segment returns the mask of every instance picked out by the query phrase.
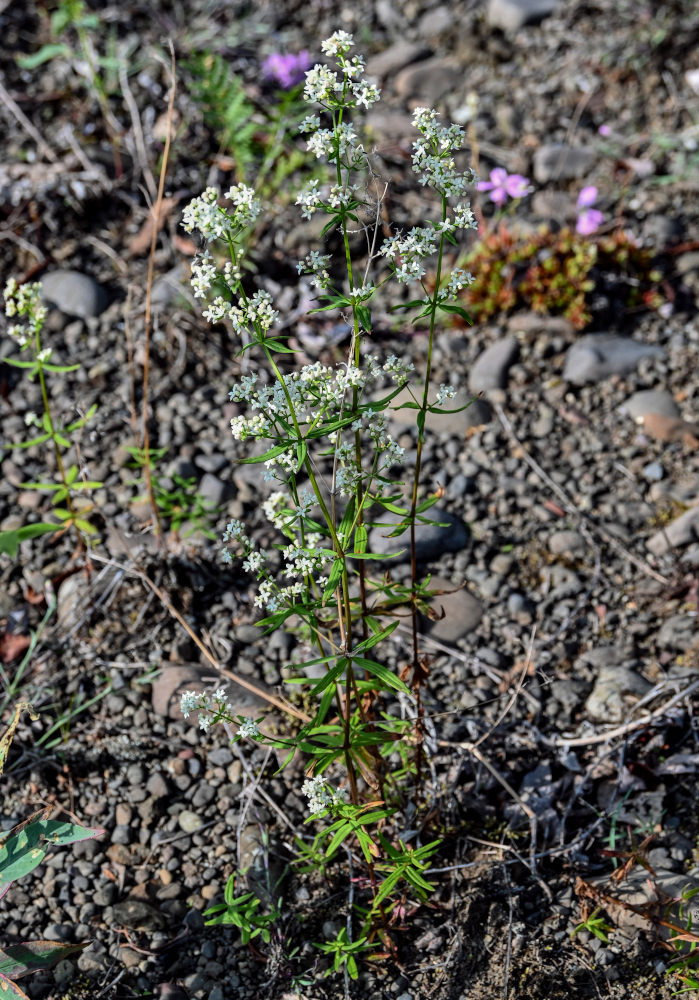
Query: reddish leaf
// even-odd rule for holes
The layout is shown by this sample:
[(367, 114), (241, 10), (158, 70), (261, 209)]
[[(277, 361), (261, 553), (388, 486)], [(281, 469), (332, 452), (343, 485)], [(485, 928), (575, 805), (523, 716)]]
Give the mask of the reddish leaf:
[(31, 636), (25, 635), (19, 635), (11, 633), (5, 633), (0, 638), (0, 659), (3, 663), (8, 664), (21, 655), (28, 647), (31, 641)]

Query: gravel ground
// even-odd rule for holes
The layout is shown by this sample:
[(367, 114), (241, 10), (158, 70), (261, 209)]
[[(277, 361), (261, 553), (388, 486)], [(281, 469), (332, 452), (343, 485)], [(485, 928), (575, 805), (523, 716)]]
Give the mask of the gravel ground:
[[(0, 554), (0, 648), (7, 677), (14, 677), (27, 636), (42, 620), (47, 583), (58, 593), (57, 613), (43, 633), (20, 686), (41, 716), (18, 729), (4, 781), (0, 821), (5, 830), (43, 803), (52, 803), (106, 833), (52, 856), (0, 901), (4, 942), (31, 937), (92, 943), (78, 958), (28, 981), (32, 998), (295, 997), (291, 976), (310, 975), (300, 996), (446, 1000), (669, 997), (675, 988), (657, 925), (617, 902), (651, 910), (646, 871), (638, 867), (621, 886), (609, 880), (618, 862), (601, 852), (647, 836), (654, 883), (671, 897), (699, 881), (699, 808), (696, 801), (699, 529), (698, 225), (699, 11), (695, 3), (638, 3), (364, 1), (349, 6), (317, 2), (101, 6), (103, 30), (129, 53), (131, 106), (116, 94), (110, 99), (121, 135), (122, 169), (117, 171), (99, 107), (65, 57), (22, 71), (13, 57), (49, 41), (44, 7), (1, 5), (4, 142), (0, 255), (4, 274), (44, 281), (54, 361), (83, 367), (53, 383), (55, 406), (67, 419), (100, 405), (81, 439), (79, 460), (103, 486), (96, 492), (98, 538), (89, 578), (67, 538), (25, 541), (16, 560)], [(274, 49), (320, 53), (320, 41), (339, 27), (353, 31), (385, 98), (367, 118), (376, 171), (392, 185), (385, 205), (394, 223), (418, 224), (428, 203), (410, 175), (411, 109), (424, 103), (463, 123), (478, 96), (468, 147), (483, 177), (496, 165), (530, 176), (536, 189), (515, 211), (522, 228), (570, 219), (580, 187), (595, 184), (608, 227), (621, 226), (653, 254), (661, 273), (659, 310), (627, 309), (613, 274), (596, 272), (589, 325), (578, 331), (565, 318), (517, 311), (437, 334), (434, 380), (453, 384), (471, 408), (435, 420), (425, 453), (425, 484), (444, 489), (439, 511), (451, 527), (419, 537), (421, 562), (443, 590), (444, 619), (424, 623), (423, 648), (432, 657), (426, 694), (431, 774), (428, 834), (443, 836), (431, 905), (406, 914), (396, 934), (400, 961), (366, 966), (355, 983), (324, 979), (313, 942), (336, 934), (350, 909), (348, 863), (332, 865), (326, 878), (289, 869), (295, 837), (306, 833), (297, 770), (278, 773), (265, 748), (229, 747), (222, 731), (204, 736), (178, 712), (178, 691), (219, 682), (219, 675), (171, 612), (172, 606), (224, 665), (230, 699), (246, 714), (267, 703), (235, 681), (237, 677), (277, 695), (305, 652), (300, 637), (284, 631), (262, 639), (254, 625), (254, 580), (221, 565), (218, 542), (182, 531), (158, 545), (127, 464), (136, 435), (148, 252), (135, 241), (147, 220), (146, 194), (163, 147), (170, 37), (182, 67), (196, 50), (221, 53), (261, 103), (275, 96), (260, 78), (260, 61)], [(209, 183), (229, 185), (232, 167), (205, 123), (182, 70), (166, 193), (173, 201), (155, 252), (151, 443), (168, 449), (164, 474), (195, 477), (201, 495), (222, 509), (211, 524), (217, 534), (230, 516), (248, 519), (263, 545), (273, 541), (258, 509), (267, 486), (230, 435), (229, 383), (241, 372), (229, 331), (208, 328), (187, 296), (188, 243), (179, 227), (182, 205)], [(306, 316), (309, 295), (294, 266), (319, 235), (316, 225), (300, 222), (287, 181), (252, 249), (259, 285), (272, 291), (301, 359), (342, 360), (342, 324)], [(203, 915), (238, 864), (280, 881), (284, 910), (269, 948), (250, 949), (230, 930), (205, 927)], [(2, 451), (0, 529), (41, 518), (42, 497), (20, 485), (44, 474), (51, 457), (31, 449)], [(398, 323), (387, 299), (380, 307), (370, 351), (402, 356), (425, 370), (425, 331)], [(23, 440), (26, 413), (41, 408), (37, 388), (0, 365), (2, 441)], [(572, 929), (598, 902), (614, 930), (607, 943)], [(409, 648), (406, 635), (382, 649), (386, 664), (400, 669)], [(416, 439), (398, 413), (394, 429), (411, 465)], [(396, 578), (410, 576), (407, 563), (391, 563)]]

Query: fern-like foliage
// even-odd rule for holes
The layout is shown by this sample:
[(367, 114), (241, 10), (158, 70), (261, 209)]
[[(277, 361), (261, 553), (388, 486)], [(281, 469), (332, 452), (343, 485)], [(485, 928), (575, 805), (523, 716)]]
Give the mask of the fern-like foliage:
[(245, 180), (246, 172), (257, 158), (255, 135), (259, 127), (253, 119), (256, 111), (255, 106), (246, 94), (241, 82), (221, 55), (207, 51), (194, 54), (185, 64), (189, 94), (202, 109), (205, 124), (214, 132), (223, 151), (233, 157), (238, 182)]

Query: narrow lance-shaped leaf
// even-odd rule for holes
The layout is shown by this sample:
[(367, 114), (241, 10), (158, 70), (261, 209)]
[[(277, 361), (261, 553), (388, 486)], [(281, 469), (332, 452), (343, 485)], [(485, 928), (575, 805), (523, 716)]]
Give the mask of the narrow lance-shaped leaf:
[[(37, 940), (6, 946), (0, 950), (0, 974), (12, 979), (18, 979), (37, 970), (49, 968), (57, 962), (88, 947), (90, 942), (83, 942), (75, 944), (63, 944), (52, 941)], [(0, 986), (0, 997), (4, 995)]]

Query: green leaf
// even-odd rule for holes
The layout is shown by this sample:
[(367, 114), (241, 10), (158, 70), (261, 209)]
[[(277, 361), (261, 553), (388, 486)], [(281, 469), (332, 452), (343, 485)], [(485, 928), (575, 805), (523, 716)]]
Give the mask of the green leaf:
[(311, 689), (310, 694), (315, 697), (331, 685), (344, 673), (347, 663), (346, 658), (341, 658), (338, 662), (336, 666), (330, 669), (322, 679)]
[(367, 333), (371, 333), (371, 311), (369, 307), (364, 305), (357, 305), (355, 308), (355, 313), (359, 322)]
[[(90, 942), (84, 942), (76, 944), (62, 944), (52, 941), (36, 940), (6, 946), (0, 950), (0, 974), (14, 980), (22, 977), (36, 970), (48, 968), (70, 955), (83, 950), (89, 946)], [(5, 995), (0, 984), (0, 996)]]
[(410, 694), (410, 691), (403, 681), (384, 666), (373, 661), (360, 656), (352, 655), (352, 662), (358, 666), (364, 669), (372, 675), (377, 677), (387, 686), (401, 692)]
[(279, 455), (288, 450), (289, 443), (285, 443), (283, 444), (275, 445), (266, 452), (259, 456), (249, 456), (238, 461), (238, 464), (258, 464), (269, 460), (275, 458)]
[(416, 299), (409, 302), (392, 306), (389, 310), (391, 312), (400, 310), (405, 311), (425, 305), (426, 303), (424, 299)]
[(30, 1000), (27, 994), (11, 980), (0, 973), (0, 993), (9, 1000), (12, 998), (20, 998), (20, 1000)]
[(326, 850), (326, 857), (330, 857), (338, 848), (347, 837), (351, 835), (353, 831), (351, 825), (345, 820), (332, 838)]
[(439, 498), (437, 495), (431, 495), (421, 502), (416, 508), (416, 513), (421, 513), (434, 505), (438, 502)]
[(335, 591), (342, 577), (345, 564), (344, 559), (338, 557), (334, 560), (323, 595), (323, 602), (328, 601)]
[(32, 70), (57, 57), (69, 58), (72, 54), (70, 49), (67, 45), (58, 43), (54, 43), (44, 45), (34, 53), (27, 55), (15, 55), (18, 66), (23, 69)]
[(323, 723), (334, 697), (335, 692), (333, 687), (328, 687), (323, 694), (319, 707), (313, 722), (314, 727), (319, 726)]
[(366, 551), (368, 540), (368, 531), (365, 524), (361, 524), (356, 527), (354, 538), (354, 555), (363, 555)]
[(354, 521), (356, 502), (354, 495), (349, 502), (342, 518), (338, 531), (338, 535), (342, 541), (343, 546), (348, 544), (349, 540), (348, 534)]
[(4, 552), (12, 558), (16, 556), (20, 543), (25, 540), (43, 534), (51, 533), (56, 531), (61, 530), (62, 526), (58, 524), (53, 524), (42, 522), (36, 522), (11, 531), (0, 531), (0, 553)]
[(440, 302), (437, 304), (437, 308), (444, 312), (460, 315), (470, 325), (473, 325), (473, 320), (466, 310), (459, 306)]
[(94, 838), (106, 832), (102, 828), (91, 829), (62, 821), (52, 820), (32, 820), (7, 834), (0, 848), (0, 896), (4, 895), (11, 883), (27, 874), (39, 865), (50, 847)]
[[(394, 621), (384, 628), (376, 631), (364, 641), (358, 645), (354, 651), (354, 654), (361, 653), (370, 649), (389, 636), (399, 625), (399, 621)], [(371, 623), (368, 627), (372, 628)]]
[(41, 367), (43, 371), (55, 373), (69, 373), (80, 369), (81, 365), (79, 364), (64, 366), (60, 366), (47, 363), (42, 363)]

